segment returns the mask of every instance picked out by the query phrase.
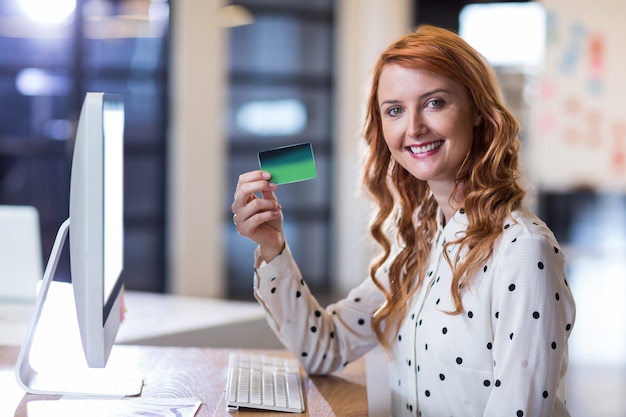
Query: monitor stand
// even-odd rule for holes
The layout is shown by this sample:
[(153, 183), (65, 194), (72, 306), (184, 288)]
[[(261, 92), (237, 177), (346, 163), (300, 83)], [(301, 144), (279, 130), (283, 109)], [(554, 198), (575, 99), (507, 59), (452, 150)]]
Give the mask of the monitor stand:
[[(118, 397), (135, 396), (140, 394), (143, 386), (143, 382), (140, 376), (126, 372), (115, 373), (106, 368), (94, 369), (87, 366), (86, 361), (81, 362), (79, 357), (69, 361), (63, 360), (62, 367), (51, 372), (44, 371), (40, 372), (34, 369), (31, 363), (31, 351), (44, 306), (58, 263), (70, 225), (70, 219), (66, 219), (60, 227), (56, 236), (50, 257), (45, 270), (40, 289), (37, 295), (33, 317), (20, 350), (15, 370), (17, 381), (26, 392), (31, 394), (88, 397)], [(63, 326), (72, 325), (78, 326), (75, 319), (62, 323)], [(59, 359), (53, 355), (46, 355), (46, 361), (54, 361)], [(46, 349), (50, 347), (36, 345), (36, 350)], [(62, 343), (61, 337), (57, 337), (56, 341)]]

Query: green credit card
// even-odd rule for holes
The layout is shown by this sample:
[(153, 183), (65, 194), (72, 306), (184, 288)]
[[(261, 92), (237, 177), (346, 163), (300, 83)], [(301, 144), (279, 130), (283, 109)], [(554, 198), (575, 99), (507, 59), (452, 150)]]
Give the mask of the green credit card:
[(309, 142), (286, 146), (264, 151), (258, 153), (259, 165), (261, 170), (269, 172), (272, 176), (270, 181), (277, 184), (291, 183), (316, 178), (317, 174), (316, 167), (311, 144)]

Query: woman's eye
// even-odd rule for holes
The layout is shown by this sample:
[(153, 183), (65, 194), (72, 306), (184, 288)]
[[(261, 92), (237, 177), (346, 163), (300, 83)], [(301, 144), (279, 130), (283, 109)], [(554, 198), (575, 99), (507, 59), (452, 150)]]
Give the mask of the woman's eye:
[(428, 101), (426, 106), (432, 108), (438, 108), (443, 107), (444, 103), (445, 102), (441, 99), (436, 98)]
[(392, 108), (388, 109), (387, 114), (391, 116), (396, 116), (400, 115), (402, 111), (401, 108), (397, 107), (390, 107)]

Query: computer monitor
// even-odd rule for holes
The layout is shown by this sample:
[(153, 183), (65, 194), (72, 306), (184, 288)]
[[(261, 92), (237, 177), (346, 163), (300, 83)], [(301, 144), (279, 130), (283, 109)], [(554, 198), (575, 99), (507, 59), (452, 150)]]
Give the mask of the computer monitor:
[(72, 162), (69, 211), (70, 225), (70, 269), (78, 322), (87, 363), (91, 367), (105, 367), (120, 324), (121, 310), (124, 229), (123, 224), (123, 148), (124, 108), (121, 96), (101, 93), (87, 93), (79, 119)]
[[(92, 368), (104, 368), (108, 361), (123, 314), (123, 240), (124, 236), (123, 217), (123, 152), (124, 108), (122, 98), (118, 95), (91, 92), (86, 94), (79, 117), (72, 161), (70, 188), (69, 217), (59, 228), (36, 301), (35, 314), (19, 355), (16, 370), (17, 380), (27, 392), (50, 395), (74, 393), (100, 395), (137, 395), (141, 392), (142, 382), (133, 376), (128, 380), (117, 375), (107, 378), (107, 374)], [(77, 370), (74, 376), (71, 370), (63, 375), (44, 375), (34, 370), (30, 363), (30, 353), (35, 333), (52, 280), (69, 230), (70, 269), (78, 326), (88, 369)]]

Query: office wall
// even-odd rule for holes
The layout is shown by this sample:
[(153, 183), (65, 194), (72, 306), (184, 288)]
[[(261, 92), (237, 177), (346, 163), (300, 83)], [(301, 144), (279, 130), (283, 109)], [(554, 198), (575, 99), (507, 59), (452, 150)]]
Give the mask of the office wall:
[(413, 0), (393, 0), (382, 2), (378, 0), (341, 0), (336, 2), (337, 28), (335, 122), (335, 170), (337, 174), (334, 207), (336, 253), (334, 290), (339, 294), (343, 294), (367, 277), (373, 249), (369, 237), (369, 202), (361, 193), (361, 171), (363, 148), (363, 141), (361, 136), (368, 82), (371, 71), (379, 54), (394, 40), (412, 29), (413, 13)]
[(220, 27), (218, 9), (226, 2), (221, 0), (185, 0), (172, 3), (171, 82), (170, 101), (171, 115), (171, 130), (169, 134), (169, 154), (167, 263), (169, 267), (168, 291), (172, 293), (201, 296), (222, 296), (224, 289), (224, 239), (221, 232), (225, 174), (224, 112), (226, 76), (225, 53), (225, 30)]
[(569, 190), (579, 188), (599, 190), (626, 190), (626, 108), (623, 104), (623, 98), (626, 93), (626, 61), (623, 50), (623, 41), (626, 37), (626, 28), (623, 23), (625, 7), (621, 0), (570, 1), (566, 0), (542, 0), (547, 12), (546, 62), (537, 89), (536, 104), (533, 108), (534, 130), (531, 143), (534, 180), (540, 188), (552, 190)]

